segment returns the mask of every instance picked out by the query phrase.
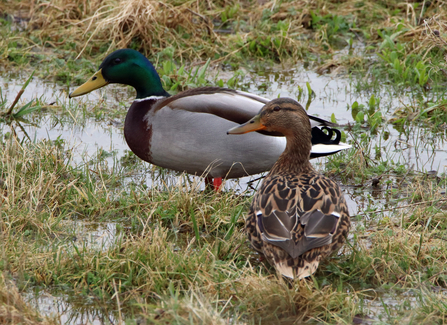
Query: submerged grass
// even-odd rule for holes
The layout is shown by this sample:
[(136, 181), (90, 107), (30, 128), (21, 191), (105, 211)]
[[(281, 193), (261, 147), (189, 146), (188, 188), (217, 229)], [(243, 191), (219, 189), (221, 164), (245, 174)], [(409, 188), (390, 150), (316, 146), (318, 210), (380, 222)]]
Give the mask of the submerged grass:
[(43, 317), (28, 303), (24, 300), (15, 283), (9, 277), (2, 273), (0, 276), (0, 320), (1, 324), (12, 324), (47, 325), (60, 324), (55, 318)]

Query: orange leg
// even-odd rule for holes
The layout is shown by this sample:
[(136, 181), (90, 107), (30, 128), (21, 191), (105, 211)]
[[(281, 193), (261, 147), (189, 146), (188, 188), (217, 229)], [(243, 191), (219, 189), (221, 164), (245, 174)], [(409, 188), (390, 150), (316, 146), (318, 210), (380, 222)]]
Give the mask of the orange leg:
[(215, 192), (219, 192), (221, 190), (222, 186), (222, 177), (214, 178), (214, 179), (211, 177), (205, 177), (205, 188), (209, 189), (213, 189)]

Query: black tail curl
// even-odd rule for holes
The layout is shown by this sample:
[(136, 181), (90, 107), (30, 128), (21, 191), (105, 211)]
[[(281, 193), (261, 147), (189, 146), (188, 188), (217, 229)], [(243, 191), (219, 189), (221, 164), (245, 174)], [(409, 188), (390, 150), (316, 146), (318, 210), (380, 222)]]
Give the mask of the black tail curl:
[[(341, 137), (341, 132), (337, 129), (330, 128), (324, 125), (321, 129), (317, 127), (313, 127), (312, 130), (312, 145), (319, 144), (328, 144), (326, 145), (332, 144), (334, 145), (339, 144)], [(335, 139), (331, 139), (335, 136)], [(326, 131), (327, 133), (323, 132)]]

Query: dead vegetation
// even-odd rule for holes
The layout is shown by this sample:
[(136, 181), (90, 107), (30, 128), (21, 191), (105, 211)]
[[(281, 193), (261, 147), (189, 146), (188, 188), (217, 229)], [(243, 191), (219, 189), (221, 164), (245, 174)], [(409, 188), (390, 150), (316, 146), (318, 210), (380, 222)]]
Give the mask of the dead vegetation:
[[(441, 320), (445, 307), (437, 301), (443, 292), (431, 292), (432, 287), (447, 287), (444, 266), (447, 261), (447, 249), (443, 232), (447, 226), (438, 186), (429, 179), (406, 174), (412, 181), (407, 193), (414, 193), (415, 197), (408, 205), (391, 205), (385, 218), (382, 212), (369, 210), (362, 218), (353, 216), (355, 227), (349, 242), (339, 254), (323, 262), (314, 278), (292, 283), (278, 276), (248, 245), (243, 230), (243, 216), (250, 198), (236, 196), (230, 192), (208, 196), (198, 190), (197, 182), (181, 179), (163, 192), (158, 189), (116, 185), (116, 179), (125, 176), (109, 169), (103, 162), (89, 163), (86, 169), (73, 168), (66, 162), (71, 152), (54, 142), (20, 143), (14, 136), (1, 141), (0, 175), (8, 189), (0, 195), (2, 200), (1, 239), (2, 269), (5, 274), (0, 283), (0, 298), (7, 302), (2, 315), (6, 323), (52, 324), (50, 319), (34, 318), (35, 312), (23, 301), (23, 297), (6, 277), (12, 275), (23, 285), (63, 286), (98, 302), (117, 303), (117, 320), (143, 319), (147, 324), (163, 324), (176, 322), (180, 324), (246, 324), (269, 323), (285, 324), (309, 321), (333, 323), (348, 322), (368, 314), (363, 305), (377, 300), (383, 287), (393, 290), (412, 290), (425, 296), (419, 304), (414, 302), (414, 308), (404, 313), (394, 309), (388, 317), (413, 317), (418, 320), (430, 319), (436, 322)], [(116, 223), (122, 230), (116, 232), (110, 246), (99, 249), (83, 243), (73, 222), (81, 217), (84, 222), (94, 222), (99, 218)], [(430, 191), (421, 191), (429, 186)]]
[(430, 51), (432, 46), (445, 46), (446, 6), (439, 0), (421, 4), (415, 8), (413, 3), (394, 1), (383, 3), (368, 1), (283, 1), (204, 1), (106, 0), (54, 0), (47, 2), (17, 0), (0, 4), (0, 10), (17, 21), (22, 22), (32, 39), (27, 46), (38, 46), (73, 49), (79, 54), (95, 55), (119, 48), (131, 47), (141, 51), (150, 57), (171, 48), (176, 59), (202, 60), (206, 57), (232, 59), (246, 57), (271, 58), (275, 60), (298, 59), (314, 54), (330, 54), (340, 46), (345, 46), (349, 38), (372, 44), (380, 39), (377, 31), (396, 28), (397, 24), (403, 24), (411, 30), (397, 37), (407, 40), (414, 45), (413, 51)]
[(60, 323), (54, 319), (47, 317), (43, 317), (28, 303), (24, 299), (14, 282), (2, 273), (0, 275), (0, 323), (6, 325), (26, 324), (31, 325), (55, 325)]
[[(372, 159), (373, 150), (363, 143), (349, 156), (340, 155), (332, 176), (361, 185), (364, 213), (353, 216), (355, 227), (343, 251), (323, 263), (314, 278), (291, 284), (280, 277), (248, 246), (243, 230), (243, 220), (250, 198), (230, 192), (207, 196), (198, 190), (197, 183), (182, 177), (162, 189), (129, 183), (130, 171), (109, 167), (103, 157), (93, 158), (81, 167), (72, 167), (71, 150), (56, 141), (28, 142), (11, 133), (0, 133), (0, 234), (1, 244), (0, 323), (53, 324), (51, 319), (42, 318), (24, 299), (23, 286), (41, 286), (69, 288), (87, 300), (112, 305), (120, 319), (151, 324), (240, 324), (317, 322), (322, 323), (352, 323), (370, 314), (367, 304), (381, 301), (387, 316), (379, 320), (386, 323), (414, 320), (420, 323), (445, 323), (447, 311), (445, 303), (447, 248), (444, 185), (440, 181), (390, 163), (379, 155)], [(409, 46), (402, 51), (402, 63), (407, 53), (420, 55), (428, 63), (431, 51), (445, 52), (446, 26), (445, 4), (441, 1), (421, 2), (415, 10), (414, 2), (392, 1), (163, 1), (142, 0), (22, 1), (0, 2), (0, 11), (12, 17), (24, 30), (12, 38), (0, 38), (0, 59), (24, 66), (30, 62), (21, 60), (26, 53), (54, 55), (66, 71), (68, 58), (98, 56), (120, 47), (134, 47), (153, 57), (164, 54), (170, 58), (200, 60), (210, 56), (216, 61), (272, 58), (276, 60), (314, 57), (323, 73), (361, 64), (361, 56), (332, 56), (340, 46), (347, 46), (349, 37), (379, 48), (383, 40), (377, 31), (384, 31), (393, 43)], [(115, 224), (117, 230), (110, 246), (99, 249), (83, 244), (75, 222)], [(409, 299), (398, 296), (388, 305), (381, 300), (384, 293), (403, 292), (410, 292)], [(64, 108), (75, 120), (87, 110)], [(138, 173), (150, 173), (133, 159), (128, 169), (141, 168)], [(406, 28), (396, 32), (399, 24)]]

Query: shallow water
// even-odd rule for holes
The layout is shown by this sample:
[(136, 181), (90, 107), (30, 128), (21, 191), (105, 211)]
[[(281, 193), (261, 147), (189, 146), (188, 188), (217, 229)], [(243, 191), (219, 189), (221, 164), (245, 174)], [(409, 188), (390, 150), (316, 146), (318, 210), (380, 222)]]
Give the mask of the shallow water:
[[(49, 316), (56, 315), (61, 324), (67, 324), (80, 325), (89, 324), (93, 325), (112, 324), (119, 324), (119, 315), (114, 307), (115, 301), (100, 301), (93, 296), (89, 297), (88, 295), (80, 297), (72, 293), (68, 293), (58, 289), (36, 289), (25, 291), (25, 298), (42, 313)], [(376, 292), (374, 297), (364, 297), (360, 303), (362, 304), (362, 313), (355, 316), (355, 324), (385, 324), (394, 323), (397, 319), (401, 322), (410, 323), (413, 316), (411, 311), (419, 306), (424, 304), (424, 300), (422, 297), (427, 295), (427, 290), (430, 290), (434, 294), (433, 298), (443, 299), (447, 298), (447, 290), (439, 287), (428, 289), (415, 289), (404, 291)], [(132, 310), (122, 310), (121, 318), (127, 318), (126, 312), (131, 314)], [(134, 323), (138, 324), (138, 320)]]
[(74, 221), (67, 221), (67, 227), (71, 228), (75, 234), (73, 238), (73, 242), (80, 246), (85, 246), (93, 249), (102, 250), (106, 250), (110, 247), (119, 239), (123, 232), (117, 229), (117, 224), (112, 222), (96, 222)]
[(119, 324), (116, 315), (109, 310), (113, 308), (112, 304), (108, 305), (103, 302), (92, 301), (93, 297), (76, 298), (76, 295), (63, 293), (58, 290), (37, 289), (28, 291), (24, 294), (28, 301), (44, 315), (48, 316), (52, 316), (56, 315), (61, 324), (82, 325), (88, 324), (90, 325)]
[[(85, 118), (81, 110), (65, 114), (60, 107), (85, 104), (88, 111), (100, 101), (105, 101), (101, 104), (122, 110), (123, 115), (133, 99), (134, 92), (125, 87), (110, 85), (81, 98), (68, 99), (67, 90), (55, 85), (37, 80), (33, 80), (22, 97), (21, 104), (36, 97), (46, 104), (55, 103), (29, 119), (37, 125), (23, 124), (25, 131), (32, 140), (48, 139), (53, 141), (63, 139), (66, 148), (73, 148), (75, 153), (73, 163), (81, 164), (95, 156), (100, 149), (112, 154), (106, 159), (110, 164), (114, 164), (129, 151), (123, 136), (123, 121), (112, 118)], [(277, 66), (273, 69), (258, 73), (248, 72), (241, 84), (246, 90), (268, 98), (285, 97), (297, 98), (300, 94), (299, 87), (303, 89), (301, 103), (306, 104), (309, 97), (305, 89), (307, 80), (314, 93), (307, 113), (329, 119), (334, 112), (340, 125), (354, 124), (349, 106), (356, 101), (367, 105), (371, 94), (367, 92), (357, 92), (355, 86), (350, 80), (326, 75), (322, 76), (301, 68), (289, 69)], [(377, 147), (376, 152), (383, 159), (401, 163), (409, 168), (422, 173), (433, 171), (444, 174), (447, 163), (447, 153), (444, 136), (434, 135), (429, 130), (416, 126), (410, 126), (406, 133), (401, 133), (388, 123), (376, 138), (371, 139), (372, 147)], [(62, 294), (53, 295), (52, 291), (41, 291), (37, 294), (29, 294), (30, 300), (45, 314), (58, 313), (62, 324), (102, 324), (105, 320), (115, 322), (114, 316), (100, 308), (85, 310), (73, 303), (73, 297)], [(70, 225), (76, 234), (74, 241), (99, 249), (106, 249), (112, 245), (120, 233), (114, 223), (86, 223), (82, 221), (73, 221)], [(369, 186), (361, 188), (346, 186), (344, 188), (351, 215), (363, 212), (365, 208), (373, 206), (377, 209), (386, 209), (387, 200), (382, 189)], [(382, 113), (389, 119), (396, 108), (409, 103), (405, 93), (399, 96), (384, 89), (380, 93)], [(23, 77), (16, 75), (0, 78), (0, 88), (3, 96), (11, 103), (25, 81)], [(246, 189), (247, 183), (256, 176), (226, 182), (226, 188), (242, 192)], [(376, 320), (385, 313), (384, 303), (372, 302), (366, 314)], [(133, 176), (142, 179), (148, 186), (152, 186), (156, 180), (151, 179), (149, 174), (140, 174)], [(10, 131), (8, 126), (0, 124), (0, 135)], [(325, 164), (325, 157), (313, 161), (317, 167)], [(398, 298), (388, 297), (385, 304), (398, 303)], [(170, 178), (173, 185), (177, 180), (177, 173), (173, 173)], [(385, 140), (382, 136), (387, 130), (389, 137)], [(348, 140), (351, 144), (355, 142), (348, 133)], [(218, 77), (225, 78), (225, 73), (221, 72)], [(20, 137), (25, 134), (16, 128)], [(267, 87), (258, 87), (262, 83)]]
[[(279, 96), (297, 98), (300, 93), (298, 89), (302, 87), (301, 103), (305, 104), (309, 97), (305, 88), (308, 81), (314, 93), (308, 113), (330, 120), (332, 112), (340, 125), (354, 124), (352, 114), (348, 106), (355, 102), (367, 104), (371, 94), (366, 92), (357, 92), (351, 80), (319, 74), (300, 68), (288, 69), (278, 73), (279, 67), (274, 69), (256, 73), (248, 72), (241, 84), (246, 90), (268, 98), (275, 98)], [(37, 125), (23, 124), (24, 128), (32, 140), (47, 139), (51, 140), (64, 139), (65, 147), (74, 149), (73, 163), (80, 164), (92, 158), (100, 149), (112, 154), (106, 159), (111, 166), (129, 151), (123, 135), (123, 120), (116, 118), (101, 118), (97, 120), (84, 117), (82, 111), (74, 109), (74, 113), (60, 115), (61, 108), (47, 109), (31, 119)], [(409, 169), (425, 173), (429, 172), (444, 173), (447, 165), (447, 155), (445, 135), (433, 134), (428, 130), (415, 125), (408, 127), (405, 133), (399, 133), (391, 124), (384, 126), (379, 135), (371, 139), (371, 148), (375, 148), (375, 154), (385, 160), (390, 160), (404, 165)], [(22, 103), (37, 97), (46, 104), (56, 103), (55, 107), (85, 105), (88, 111), (100, 101), (104, 101), (101, 105), (121, 110), (123, 117), (135, 94), (129, 87), (111, 85), (82, 97), (69, 100), (67, 94), (69, 90), (44, 82), (33, 80), (22, 97)], [(376, 97), (380, 96), (380, 107), (384, 116), (389, 119), (396, 108), (408, 103), (409, 99), (404, 95), (398, 97), (384, 89)], [(12, 101), (24, 82), (24, 78), (16, 75), (8, 78), (0, 78), (0, 86), (3, 96)], [(226, 182), (226, 188), (244, 191), (248, 182), (258, 176), (242, 178), (237, 182), (231, 180)], [(354, 190), (347, 188), (348, 202), (351, 213), (356, 214), (363, 210), (357, 206)], [(325, 158), (312, 160), (317, 167), (325, 163)], [(154, 180), (149, 176), (144, 180), (148, 186), (152, 186)], [(268, 85), (267, 90), (259, 90), (258, 84)], [(356, 144), (349, 134), (347, 140), (351, 145)], [(179, 173), (174, 173), (170, 181), (176, 183), (175, 176)], [(225, 72), (220, 72), (218, 78), (225, 78)], [(389, 135), (386, 141), (382, 138), (386, 131)], [(3, 133), (8, 132), (8, 127), (3, 125)], [(19, 129), (18, 134), (24, 134)], [(140, 174), (140, 178), (145, 176)]]

